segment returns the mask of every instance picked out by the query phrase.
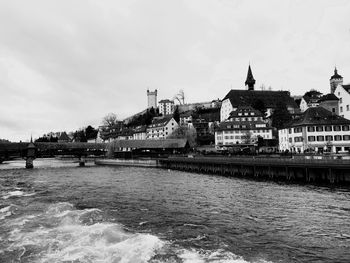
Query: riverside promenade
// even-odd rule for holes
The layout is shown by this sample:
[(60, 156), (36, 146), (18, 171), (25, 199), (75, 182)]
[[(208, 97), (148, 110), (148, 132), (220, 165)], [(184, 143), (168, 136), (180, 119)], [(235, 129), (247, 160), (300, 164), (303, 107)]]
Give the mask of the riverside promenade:
[(342, 159), (317, 159), (293, 158), (237, 157), (216, 157), (192, 156), (190, 157), (172, 157), (159, 160), (159, 166), (166, 169), (182, 170), (183, 171), (205, 173), (218, 174), (228, 176), (287, 181), (297, 182), (331, 184), (346, 185), (350, 185), (350, 160)]

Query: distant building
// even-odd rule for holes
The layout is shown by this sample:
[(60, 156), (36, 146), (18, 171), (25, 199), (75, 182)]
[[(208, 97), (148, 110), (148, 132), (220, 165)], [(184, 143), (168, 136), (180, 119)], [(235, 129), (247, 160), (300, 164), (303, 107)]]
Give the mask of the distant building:
[(319, 106), (324, 108), (329, 111), (337, 115), (339, 115), (339, 101), (338, 97), (334, 96), (336, 95), (331, 93), (321, 97), (318, 102)]
[(61, 132), (58, 138), (58, 142), (60, 143), (69, 142), (71, 141), (69, 137), (66, 132)]
[(147, 137), (147, 132), (146, 134), (147, 126), (143, 125), (144, 126), (139, 126), (135, 128), (134, 127), (133, 139), (136, 140), (145, 140)]
[(278, 131), (279, 137), (279, 149), (283, 151), (287, 150), (289, 151), (298, 152), (311, 151), (322, 152), (325, 150), (332, 152), (349, 151), (350, 147), (350, 121), (335, 114), (321, 107), (308, 108), (299, 119), (293, 121)]
[(188, 111), (180, 113), (180, 126), (186, 126), (191, 123), (192, 123), (193, 117), (192, 118), (193, 111)]
[(169, 137), (179, 126), (172, 116), (166, 116), (164, 117), (158, 118), (154, 118), (151, 124), (147, 127), (146, 134), (147, 139), (164, 139)]
[(299, 105), (301, 112), (307, 111), (306, 110), (311, 107), (315, 107), (319, 106), (319, 101), (323, 94), (315, 90), (312, 90), (308, 92), (308, 95), (304, 95), (301, 99), (300, 103), (300, 107)]
[(163, 116), (173, 114), (174, 110), (174, 101), (173, 101), (166, 99), (158, 102), (159, 112), (159, 113), (163, 115)]
[(335, 75), (331, 76), (330, 81), (330, 92), (334, 94), (336, 89), (338, 86), (339, 85), (343, 85), (343, 78), (342, 76), (338, 74), (337, 69), (338, 68), (335, 68), (334, 73), (334, 74)]
[(263, 115), (260, 111), (255, 110), (249, 106), (245, 107), (240, 105), (236, 110), (232, 111), (229, 117), (226, 121), (220, 123), (218, 128), (216, 128), (215, 135), (215, 143), (216, 147), (232, 146), (236, 146), (240, 144), (254, 144), (258, 142), (258, 138), (260, 137), (268, 140), (273, 138), (273, 133), (272, 135), (273, 128), (268, 126), (268, 123), (264, 120)]
[(148, 108), (152, 108), (152, 106), (155, 110), (157, 107), (157, 88), (155, 91), (151, 91), (147, 90), (148, 106)]
[(250, 66), (249, 65), (248, 71), (247, 78), (245, 83), (248, 90), (230, 90), (228, 94), (223, 98), (220, 113), (220, 121), (222, 122), (228, 119), (232, 111), (236, 110), (240, 107), (249, 106), (254, 106), (254, 104), (258, 102), (263, 103), (267, 110), (267, 116), (271, 115), (276, 106), (277, 102), (281, 102), (285, 104), (289, 112), (293, 114), (299, 111), (299, 107), (295, 102), (288, 91), (258, 91), (254, 90), (255, 79), (253, 77)]

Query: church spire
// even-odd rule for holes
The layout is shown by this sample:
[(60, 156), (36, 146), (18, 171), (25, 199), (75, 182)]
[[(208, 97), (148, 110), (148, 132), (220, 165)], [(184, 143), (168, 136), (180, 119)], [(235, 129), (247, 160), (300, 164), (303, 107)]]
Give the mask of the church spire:
[(251, 64), (249, 64), (247, 76), (247, 78), (245, 82), (245, 84), (249, 91), (250, 90), (254, 90), (255, 80), (253, 76), (252, 71), (250, 65)]

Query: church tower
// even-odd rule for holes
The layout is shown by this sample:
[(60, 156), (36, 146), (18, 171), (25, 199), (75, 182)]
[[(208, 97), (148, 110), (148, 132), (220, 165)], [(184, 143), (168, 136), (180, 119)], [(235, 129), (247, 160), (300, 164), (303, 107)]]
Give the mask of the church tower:
[(250, 65), (249, 66), (247, 76), (247, 78), (245, 82), (245, 83), (247, 90), (254, 90), (255, 80), (252, 73)]
[(156, 91), (150, 91), (147, 89), (148, 104), (148, 108), (152, 108), (152, 106), (155, 110), (157, 107), (157, 89), (154, 90)]
[(330, 88), (332, 94), (334, 94), (335, 89), (336, 89), (339, 84), (342, 85), (343, 83), (343, 78), (342, 76), (338, 74), (337, 69), (335, 66), (334, 74), (335, 75), (331, 76), (330, 81), (330, 86), (331, 90)]

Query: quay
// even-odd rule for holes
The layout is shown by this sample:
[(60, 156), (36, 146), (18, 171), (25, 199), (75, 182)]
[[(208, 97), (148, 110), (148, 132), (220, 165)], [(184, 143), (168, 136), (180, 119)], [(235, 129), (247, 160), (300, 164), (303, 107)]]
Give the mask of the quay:
[(246, 157), (194, 157), (172, 157), (165, 159), (159, 159), (159, 166), (166, 169), (171, 169), (191, 172), (215, 174), (238, 177), (282, 181), (328, 184), (350, 185), (350, 160), (336, 159), (306, 159), (298, 158), (294, 159), (290, 158), (268, 158)]
[(122, 166), (126, 166), (143, 167), (147, 167), (154, 168), (159, 167), (159, 163), (158, 160), (154, 159), (99, 159), (95, 160), (95, 162), (96, 165), (103, 165)]

